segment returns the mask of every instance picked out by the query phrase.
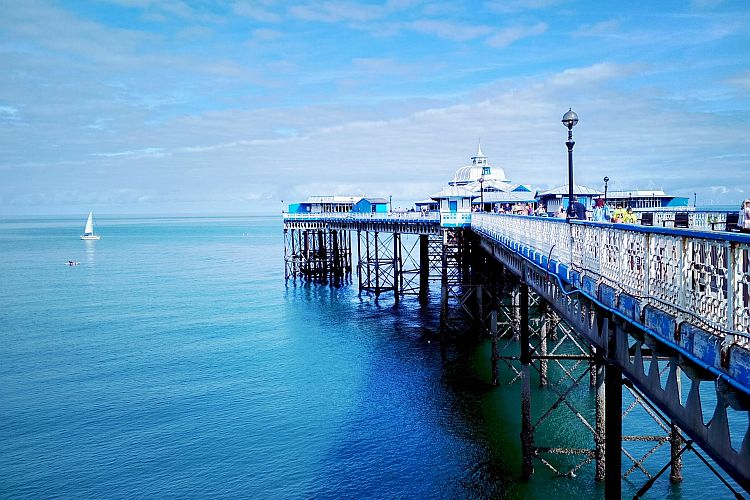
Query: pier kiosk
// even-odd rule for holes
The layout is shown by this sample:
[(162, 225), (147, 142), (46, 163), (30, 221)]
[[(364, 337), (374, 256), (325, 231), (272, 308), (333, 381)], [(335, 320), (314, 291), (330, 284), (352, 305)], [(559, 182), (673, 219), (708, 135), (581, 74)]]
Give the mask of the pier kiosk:
[(439, 203), (440, 225), (445, 228), (458, 228), (469, 227), (471, 223), (472, 200), (476, 195), (471, 191), (459, 186), (448, 186), (439, 192), (432, 195), (431, 198)]

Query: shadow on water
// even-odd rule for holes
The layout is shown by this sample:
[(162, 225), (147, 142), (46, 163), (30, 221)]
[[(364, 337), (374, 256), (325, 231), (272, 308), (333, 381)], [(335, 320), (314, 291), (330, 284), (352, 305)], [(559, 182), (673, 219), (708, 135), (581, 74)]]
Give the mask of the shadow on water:
[[(521, 427), (520, 388), (514, 369), (500, 365), (501, 386), (491, 387), (490, 346), (489, 340), (441, 339), (439, 332), (440, 309), (433, 295), (428, 304), (422, 304), (413, 296), (397, 302), (387, 295), (378, 298), (343, 287), (327, 291), (329, 300), (348, 300), (348, 305), (335, 313), (356, 317), (356, 328), (366, 331), (376, 343), (371, 355), (362, 361), (369, 364), (363, 390), (366, 395), (351, 408), (353, 419), (340, 429), (345, 437), (328, 455), (330, 464), (348, 464), (350, 474), (359, 478), (355, 489), (334, 482), (341, 470), (327, 472), (322, 476), (338, 486), (311, 490), (312, 494), (356, 494), (375, 497), (384, 491), (398, 490), (409, 496), (415, 495), (458, 498), (542, 498), (546, 496), (594, 498), (603, 496), (603, 484), (594, 481), (594, 461), (581, 466), (572, 477), (560, 476), (536, 459), (534, 476), (527, 482), (521, 481), (520, 431)], [(593, 436), (572, 410), (580, 412), (590, 423), (594, 421), (594, 398), (583, 363), (578, 367), (575, 376), (583, 376), (583, 383), (571, 392), (570, 407), (557, 401), (557, 392), (539, 387), (538, 372), (532, 369), (532, 410), (536, 446), (561, 446), (580, 449), (593, 449)], [(688, 478), (682, 485), (670, 485), (667, 474), (648, 493), (664, 498), (681, 498), (706, 488), (720, 495), (727, 492), (704, 469), (697, 480)], [(625, 419), (625, 432), (637, 435), (654, 434), (653, 424), (634, 409), (630, 420)], [(432, 462), (422, 455), (423, 464), (413, 463), (396, 452), (413, 453), (421, 445), (414, 439), (432, 442), (427, 453), (438, 453), (443, 459)], [(548, 459), (560, 472), (569, 470), (581, 463), (581, 456), (558, 456)], [(646, 477), (637, 472), (623, 481), (623, 495), (630, 496), (645, 484)], [(391, 454), (387, 460), (381, 458), (377, 471), (352, 459), (351, 452), (361, 456), (377, 456), (381, 452)], [(652, 474), (669, 460), (667, 446), (659, 450), (647, 464)], [(416, 484), (439, 484), (437, 489), (414, 487), (404, 490), (404, 484), (391, 478), (395, 474), (413, 479)], [(624, 447), (637, 456), (648, 451), (649, 443), (625, 443)], [(562, 384), (566, 374), (552, 365), (549, 380)], [(382, 423), (383, 413), (372, 414), (372, 407), (389, 408), (390, 415)], [(544, 421), (538, 420), (551, 406), (553, 410)], [(424, 468), (435, 469), (439, 474), (424, 473)], [(632, 465), (624, 458), (626, 469)]]

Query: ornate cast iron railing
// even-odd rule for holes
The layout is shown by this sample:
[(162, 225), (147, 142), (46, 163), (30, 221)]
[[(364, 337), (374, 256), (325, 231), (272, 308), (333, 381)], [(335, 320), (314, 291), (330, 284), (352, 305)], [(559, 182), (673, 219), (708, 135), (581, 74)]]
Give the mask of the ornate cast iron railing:
[(283, 217), (285, 221), (317, 221), (334, 220), (339, 221), (343, 220), (368, 222), (375, 221), (414, 222), (440, 222), (440, 212), (432, 211), (429, 212), (389, 212), (355, 213), (320, 212), (310, 213), (283, 213)]
[(724, 337), (724, 343), (750, 344), (750, 236), (740, 234), (644, 227), (626, 224), (604, 224), (589, 222), (568, 223), (562, 219), (496, 214), (473, 214), (472, 228), (491, 236), (503, 237), (532, 248), (544, 255), (557, 272), (561, 270), (568, 280), (582, 282), (584, 276), (638, 299), (643, 307), (647, 304), (664, 311), (682, 321), (702, 326)]

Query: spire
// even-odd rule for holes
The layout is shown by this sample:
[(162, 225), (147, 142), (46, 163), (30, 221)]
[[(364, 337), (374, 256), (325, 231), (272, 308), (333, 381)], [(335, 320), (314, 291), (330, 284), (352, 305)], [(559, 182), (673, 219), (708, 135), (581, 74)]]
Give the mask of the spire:
[(472, 164), (476, 166), (486, 166), (487, 164), (487, 158), (483, 153), (481, 149), (481, 141), (480, 141), (478, 146), (478, 150), (476, 155), (473, 157), (471, 157), (472, 161)]

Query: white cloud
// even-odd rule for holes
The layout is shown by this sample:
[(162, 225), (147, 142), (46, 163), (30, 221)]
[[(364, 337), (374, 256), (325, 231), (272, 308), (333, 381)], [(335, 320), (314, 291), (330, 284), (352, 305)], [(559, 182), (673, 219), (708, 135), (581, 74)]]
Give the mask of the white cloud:
[(317, 2), (304, 5), (296, 5), (289, 7), (288, 11), (290, 15), (296, 18), (307, 21), (317, 21), (331, 23), (346, 21), (369, 21), (381, 18), (388, 13), (388, 9), (383, 7), (372, 5), (368, 5), (346, 2)]
[(504, 48), (517, 41), (524, 38), (540, 35), (547, 31), (548, 27), (546, 23), (541, 22), (531, 26), (517, 26), (507, 28), (493, 35), (486, 40), (486, 43), (490, 46), (496, 48)]
[(487, 35), (492, 31), (490, 27), (486, 26), (469, 24), (460, 24), (452, 22), (435, 20), (418, 20), (408, 24), (408, 28), (421, 33), (433, 35), (442, 38), (455, 41), (469, 41)]
[(493, 11), (503, 13), (513, 13), (532, 10), (544, 9), (566, 3), (569, 0), (494, 0), (485, 2), (486, 7)]
[(611, 20), (602, 21), (592, 24), (587, 24), (580, 27), (574, 34), (576, 36), (610, 36), (608, 37), (617, 36), (622, 36), (619, 34), (620, 24), (620, 20), (610, 19)]
[(97, 157), (111, 158), (122, 157), (135, 157), (139, 158), (150, 157), (162, 157), (168, 154), (163, 148), (150, 147), (136, 150), (131, 150), (114, 152), (100, 153), (91, 153), (92, 156)]
[(270, 23), (278, 23), (282, 21), (282, 16), (264, 7), (254, 3), (250, 4), (246, 3), (233, 3), (232, 8), (234, 14), (250, 18), (261, 22)]
[(709, 9), (717, 7), (725, 2), (725, 0), (690, 0), (691, 6), (698, 9)]
[(259, 29), (253, 30), (251, 34), (252, 38), (252, 42), (266, 42), (278, 40), (284, 37), (284, 33), (281, 31), (263, 28)]
[(622, 77), (635, 72), (637, 67), (634, 65), (620, 65), (604, 62), (585, 67), (567, 69), (552, 77), (551, 82), (555, 85), (566, 87), (578, 87)]
[(12, 106), (0, 105), (0, 121), (7, 120), (14, 120), (18, 119), (18, 109)]
[(745, 91), (750, 92), (750, 70), (739, 74), (729, 79), (727, 83), (737, 86), (741, 88)]

